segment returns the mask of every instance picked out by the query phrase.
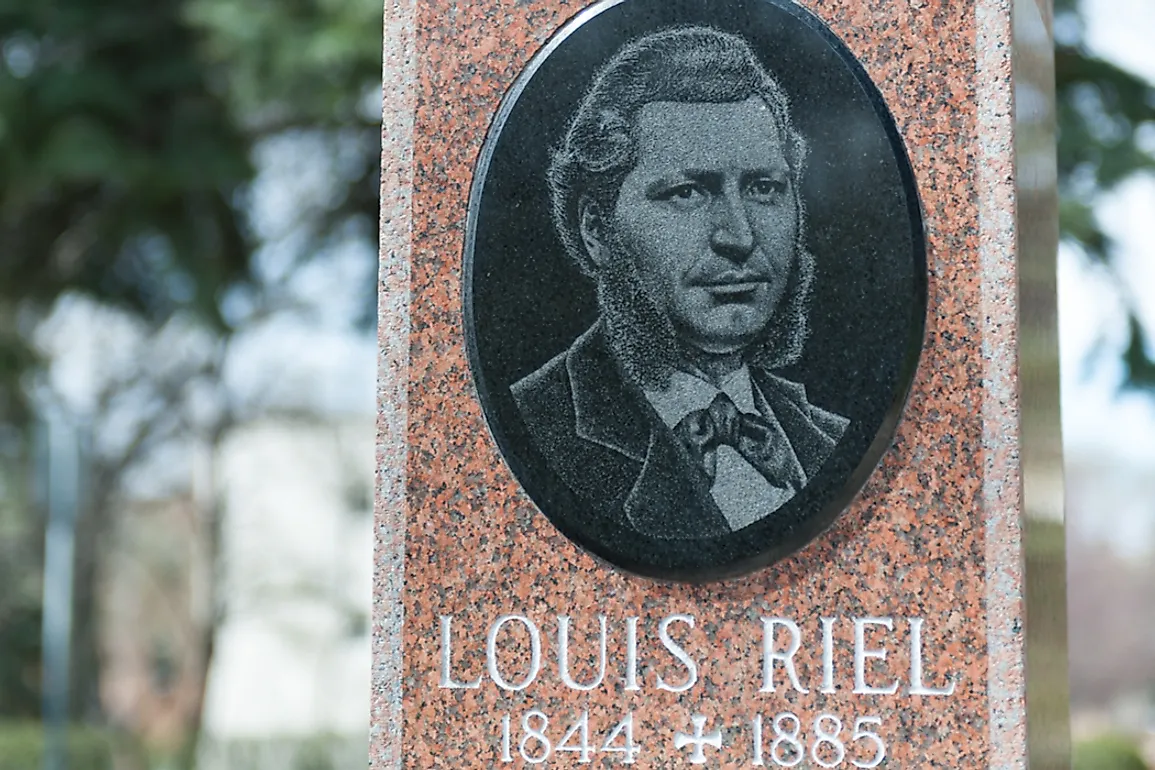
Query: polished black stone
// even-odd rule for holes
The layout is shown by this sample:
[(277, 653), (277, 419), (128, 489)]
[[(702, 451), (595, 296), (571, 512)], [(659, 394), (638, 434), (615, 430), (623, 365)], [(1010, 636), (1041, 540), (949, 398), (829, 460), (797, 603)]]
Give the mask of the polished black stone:
[(927, 286), (924, 232), (912, 170), (890, 113), (860, 64), (819, 20), (787, 0), (627, 0), (590, 7), (556, 33), (515, 82), (500, 107), (478, 161), (472, 190), (465, 255), (465, 325), (471, 368), (489, 427), (513, 474), (548, 519), (579, 546), (631, 573), (676, 580), (712, 580), (767, 565), (806, 544), (834, 522), (888, 449), (912, 381), (923, 339)]

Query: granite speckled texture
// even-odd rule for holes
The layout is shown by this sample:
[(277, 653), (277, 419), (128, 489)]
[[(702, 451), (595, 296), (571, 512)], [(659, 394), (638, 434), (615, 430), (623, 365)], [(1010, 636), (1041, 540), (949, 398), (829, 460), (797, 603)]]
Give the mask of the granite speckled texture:
[[(584, 709), (596, 744), (628, 710), (634, 714), (639, 767), (684, 767), (689, 756), (669, 739), (699, 713), (724, 732), (725, 751), (706, 750), (710, 767), (750, 766), (749, 718), (792, 711), (807, 725), (820, 713), (835, 714), (850, 728), (857, 717), (878, 716), (887, 750), (886, 768), (1026, 767), (1016, 374), (1015, 241), (1009, 0), (906, 0), (883, 4), (849, 0), (808, 0), (802, 3), (829, 24), (861, 61), (888, 103), (909, 151), (925, 211), (930, 289), (926, 344), (914, 389), (896, 440), (865, 488), (835, 527), (793, 557), (746, 578), (702, 586), (670, 585), (620, 575), (578, 550), (537, 513), (506, 469), (485, 427), (466, 363), (461, 314), (461, 261), (471, 174), (487, 128), (506, 89), (547, 37), (583, 4), (550, 0), (462, 3), (451, 0), (395, 0), (386, 6), (386, 113), (383, 186), (380, 465), (371, 768), (500, 767), (501, 714), (514, 717), (513, 757), (517, 757), (518, 719), (533, 707), (552, 716), (552, 740)], [(454, 615), (453, 677), (464, 682), (485, 674), (485, 634), (497, 617), (524, 614), (541, 628), (543, 672), (524, 692), (506, 693), (485, 679), (479, 689), (440, 689), (440, 615)], [(760, 617), (787, 616), (800, 624), (805, 640), (796, 660), (807, 695), (787, 689), (759, 693), (762, 667)], [(565, 688), (555, 671), (557, 615), (572, 618), (573, 675), (581, 682), (595, 674), (597, 617), (610, 620), (609, 671), (604, 685), (588, 693)], [(895, 695), (854, 695), (851, 618), (894, 618), (894, 633), (872, 632), (867, 646), (886, 647), (888, 656), (867, 665), (871, 684), (902, 683)], [(686, 672), (657, 642), (657, 623), (675, 612), (695, 616), (695, 629), (675, 625), (675, 636), (700, 665), (698, 685), (683, 694), (657, 690), (655, 676), (682, 682)], [(908, 618), (923, 618), (926, 684), (956, 683), (951, 697), (907, 696), (911, 664)], [(640, 693), (624, 690), (625, 617), (640, 617)], [(835, 617), (835, 693), (821, 693), (820, 620)], [(525, 670), (529, 639), (511, 630), (497, 660), (512, 677)], [(613, 754), (594, 754), (594, 766), (608, 766)]]

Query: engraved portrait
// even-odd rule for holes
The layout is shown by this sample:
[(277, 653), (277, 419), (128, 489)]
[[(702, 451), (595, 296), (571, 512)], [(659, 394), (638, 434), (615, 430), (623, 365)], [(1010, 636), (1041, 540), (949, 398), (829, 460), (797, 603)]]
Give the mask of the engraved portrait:
[(665, 30), (630, 41), (599, 72), (573, 118), (548, 170), (554, 222), (567, 254), (596, 287), (599, 318), (564, 352), (512, 386), (513, 396), (535, 442), (555, 461), (558, 473), (601, 515), (619, 518), (640, 534), (666, 539), (697, 539), (740, 530), (773, 513), (805, 486), (843, 435), (848, 419), (809, 402), (804, 386), (775, 372), (797, 360), (805, 342), (814, 259), (805, 248), (805, 212), (798, 185), (806, 155), (806, 141), (793, 128), (787, 96), (741, 38), (703, 25)]
[(584, 19), (575, 19), (536, 56), (497, 114), (473, 184), (466, 254), (466, 328), (474, 377), (489, 427), (514, 475), (552, 524), (588, 551), (631, 572), (677, 579), (710, 579), (769, 563), (801, 546), (833, 521), (872, 471), (894, 432), (917, 360), (925, 308), (925, 257), (917, 199), (905, 154), (888, 114), (860, 67), (815, 18), (784, 1), (691, 3), (627, 0), (603, 3)]

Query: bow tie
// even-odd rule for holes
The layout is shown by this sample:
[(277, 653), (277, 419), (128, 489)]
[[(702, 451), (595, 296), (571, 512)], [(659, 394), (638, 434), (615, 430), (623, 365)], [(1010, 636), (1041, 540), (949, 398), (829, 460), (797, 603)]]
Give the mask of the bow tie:
[(716, 475), (717, 447), (724, 445), (733, 448), (756, 470), (774, 486), (797, 492), (805, 483), (784, 436), (775, 431), (771, 423), (761, 417), (740, 412), (729, 397), (720, 392), (707, 408), (689, 413), (674, 428), (674, 435), (685, 447), (713, 484)]

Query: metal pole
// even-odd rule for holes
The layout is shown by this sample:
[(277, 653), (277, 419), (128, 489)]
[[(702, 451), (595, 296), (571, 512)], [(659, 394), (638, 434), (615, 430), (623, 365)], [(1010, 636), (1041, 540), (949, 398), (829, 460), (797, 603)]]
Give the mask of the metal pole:
[(43, 597), (42, 653), (43, 657), (42, 704), (45, 739), (43, 770), (67, 770), (66, 748), (69, 701), (75, 531), (79, 502), (80, 453), (77, 431), (59, 410), (51, 409), (46, 418), (46, 450), (44, 454), (48, 519), (46, 532)]

